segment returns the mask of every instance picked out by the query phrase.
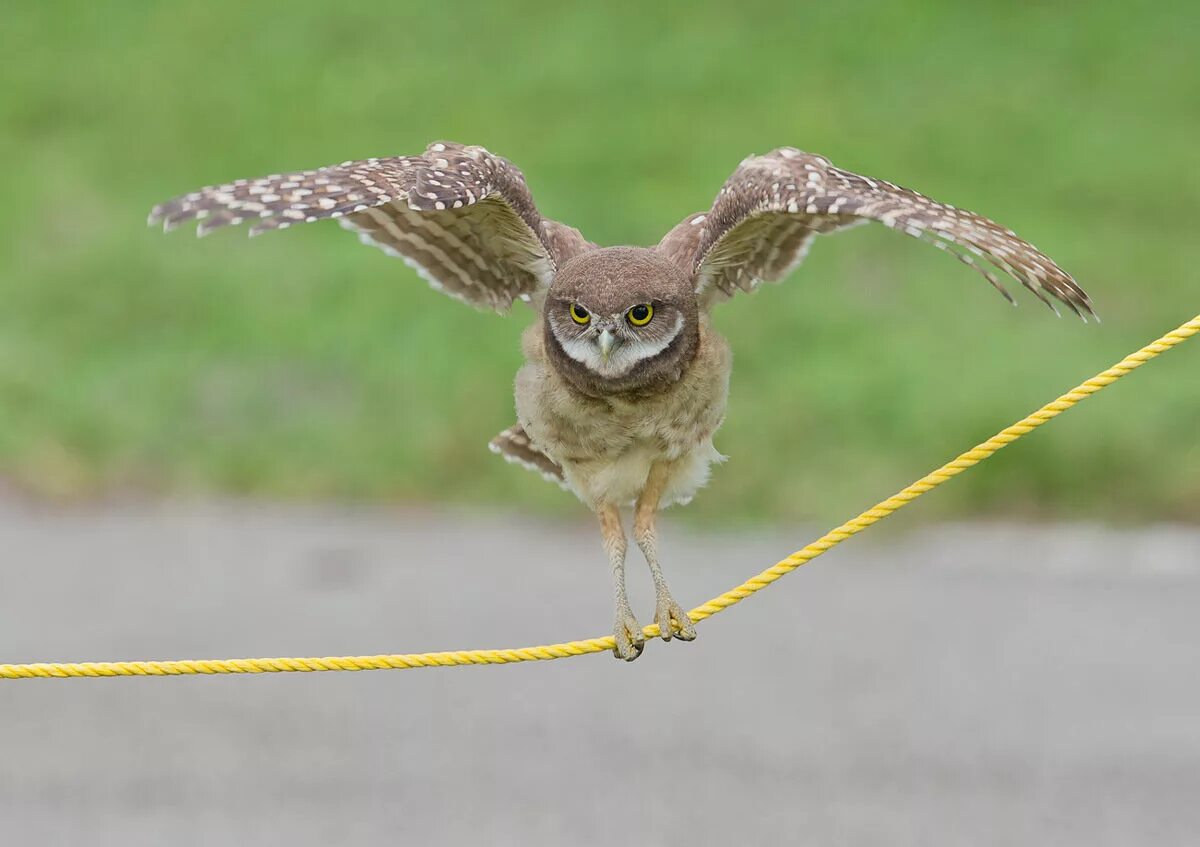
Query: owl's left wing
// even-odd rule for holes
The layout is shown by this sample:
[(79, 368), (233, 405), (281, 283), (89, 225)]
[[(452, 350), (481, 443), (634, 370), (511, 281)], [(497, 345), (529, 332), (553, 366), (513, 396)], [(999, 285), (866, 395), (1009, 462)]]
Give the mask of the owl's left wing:
[(536, 301), (549, 284), (556, 267), (571, 256), (592, 246), (573, 228), (541, 217), (519, 169), (481, 147), (439, 142), (430, 145), (422, 156), (374, 158), (321, 168), (211, 186), (154, 207), (149, 220), (170, 229), (186, 221), (199, 220), (198, 235), (228, 225), (252, 221), (250, 234), (328, 219), (338, 219), (343, 226), (358, 233), (362, 240), (406, 261), (438, 290), (476, 306), (505, 311), (515, 299)]
[(1090, 299), (1069, 274), (1031, 244), (985, 217), (938, 202), (890, 182), (855, 174), (836, 167), (823, 157), (787, 147), (745, 159), (721, 189), (710, 211), (690, 216), (666, 235), (657, 248), (695, 276), (698, 297), (706, 307), (741, 290), (752, 290), (759, 282), (780, 280), (799, 264), (815, 236), (873, 220), (939, 247), (979, 272), (1011, 302), (996, 272), (1017, 280), (1053, 309), (1048, 293), (1081, 317), (1094, 314)]

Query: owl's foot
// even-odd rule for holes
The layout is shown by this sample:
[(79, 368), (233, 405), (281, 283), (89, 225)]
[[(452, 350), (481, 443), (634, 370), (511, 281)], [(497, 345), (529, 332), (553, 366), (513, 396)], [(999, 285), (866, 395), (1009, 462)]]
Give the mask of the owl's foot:
[(657, 603), (655, 621), (660, 629), (660, 637), (665, 641), (670, 641), (673, 636), (683, 641), (693, 641), (697, 635), (694, 624), (685, 611), (673, 598), (667, 590), (664, 588), (657, 593)]
[(629, 608), (618, 608), (614, 628), (615, 645), (612, 651), (615, 657), (630, 662), (638, 658), (644, 650), (644, 635), (641, 626)]

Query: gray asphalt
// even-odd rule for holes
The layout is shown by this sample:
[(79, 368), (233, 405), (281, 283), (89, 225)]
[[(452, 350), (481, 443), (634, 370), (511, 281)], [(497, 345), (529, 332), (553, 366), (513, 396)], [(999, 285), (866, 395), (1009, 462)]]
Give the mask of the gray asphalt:
[[(1166, 526), (1132, 531), (1095, 527), (955, 526), (918, 528), (901, 516), (840, 548), (739, 607), (703, 624), (695, 644), (655, 644), (632, 666), (601, 656), (517, 666), (345, 674), (0, 682), (0, 842), (6, 845), (421, 844), (475, 845), (942, 844), (1184, 845), (1200, 843), (1200, 530)], [(122, 504), (60, 511), (0, 497), (0, 661), (354, 654), (518, 645), (604, 634), (610, 619), (608, 574), (591, 524), (544, 524), (502, 515), (219, 504)], [(812, 528), (747, 536), (709, 535), (668, 523), (663, 540), (666, 571), (685, 606), (710, 597), (811, 539)], [(648, 614), (652, 597), (640, 560), (633, 559), (636, 608)]]

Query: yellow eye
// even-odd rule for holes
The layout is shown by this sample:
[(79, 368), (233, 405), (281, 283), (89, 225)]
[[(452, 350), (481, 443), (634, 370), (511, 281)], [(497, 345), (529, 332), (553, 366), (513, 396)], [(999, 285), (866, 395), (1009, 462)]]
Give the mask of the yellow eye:
[(585, 325), (589, 323), (591, 317), (588, 311), (578, 304), (572, 304), (569, 309), (570, 315), (574, 322), (580, 325)]
[(653, 307), (649, 304), (639, 304), (629, 309), (626, 316), (630, 324), (636, 327), (641, 327), (647, 325), (651, 320), (654, 314)]

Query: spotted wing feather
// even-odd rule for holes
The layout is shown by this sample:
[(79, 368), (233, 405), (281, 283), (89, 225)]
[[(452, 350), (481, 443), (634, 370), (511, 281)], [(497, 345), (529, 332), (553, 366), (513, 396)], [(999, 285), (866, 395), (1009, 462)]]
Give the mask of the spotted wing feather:
[(985, 217), (938, 202), (912, 190), (835, 167), (825, 157), (783, 147), (766, 155), (747, 158), (727, 181), (708, 212), (691, 216), (669, 233), (657, 248), (685, 263), (695, 275), (698, 293), (707, 305), (763, 282), (782, 279), (801, 261), (815, 236), (872, 220), (937, 246), (979, 272), (1009, 300), (1013, 301), (999, 279), (1005, 275), (1020, 282), (1053, 309), (1049, 294), (1082, 317), (1094, 314), (1090, 299), (1067, 272), (1028, 242)]
[(520, 425), (515, 425), (500, 433), (489, 442), (489, 449), (509, 462), (526, 468), (539, 474), (548, 481), (554, 482), (563, 488), (567, 488), (562, 467), (535, 447), (524, 430)]
[(521, 172), (506, 160), (481, 148), (443, 142), (432, 144), (422, 156), (374, 158), (317, 169), (273, 175), (207, 187), (154, 207), (149, 220), (170, 229), (190, 220), (199, 221), (198, 235), (223, 226), (252, 222), (250, 234), (333, 218), (358, 234), (362, 240), (406, 261), (436, 288), (473, 305), (505, 311), (515, 299), (532, 300), (548, 285), (557, 265), (579, 251), (591, 247), (575, 229), (541, 218)]

